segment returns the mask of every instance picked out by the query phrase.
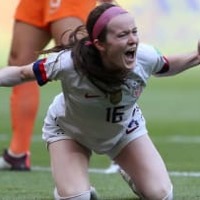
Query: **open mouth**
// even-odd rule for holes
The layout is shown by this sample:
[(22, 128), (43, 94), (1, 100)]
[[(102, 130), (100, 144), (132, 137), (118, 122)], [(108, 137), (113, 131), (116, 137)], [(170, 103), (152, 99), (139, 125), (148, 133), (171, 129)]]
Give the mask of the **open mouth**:
[(126, 61), (129, 63), (130, 62), (134, 62), (135, 60), (136, 50), (137, 49), (133, 48), (128, 50), (125, 52)]

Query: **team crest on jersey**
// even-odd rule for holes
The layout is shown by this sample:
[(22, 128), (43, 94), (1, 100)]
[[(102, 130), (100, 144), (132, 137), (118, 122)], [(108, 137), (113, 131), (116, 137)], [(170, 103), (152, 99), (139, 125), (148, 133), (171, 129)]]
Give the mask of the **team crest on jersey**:
[(128, 80), (127, 83), (129, 89), (131, 94), (134, 98), (138, 98), (141, 94), (143, 90), (144, 85), (143, 81), (139, 80)]
[(133, 91), (132, 95), (137, 98), (141, 95), (143, 88), (141, 85), (138, 86), (133, 89)]

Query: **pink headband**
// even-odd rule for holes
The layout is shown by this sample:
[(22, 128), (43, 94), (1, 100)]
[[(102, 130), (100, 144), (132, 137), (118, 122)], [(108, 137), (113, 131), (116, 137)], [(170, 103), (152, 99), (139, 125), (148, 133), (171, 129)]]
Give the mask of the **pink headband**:
[(98, 19), (95, 24), (93, 28), (92, 39), (92, 40), (98, 38), (98, 37), (104, 28), (112, 18), (116, 16), (121, 14), (128, 13), (128, 12), (120, 7), (116, 6), (112, 6), (114, 7), (111, 7), (104, 12)]

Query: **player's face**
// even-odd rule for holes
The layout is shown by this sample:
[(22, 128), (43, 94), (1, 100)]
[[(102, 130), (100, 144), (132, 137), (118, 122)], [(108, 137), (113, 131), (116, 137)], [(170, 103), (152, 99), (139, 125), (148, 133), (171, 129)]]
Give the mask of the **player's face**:
[(113, 18), (108, 24), (107, 27), (107, 32), (106, 41), (104, 45), (105, 48), (102, 54), (102, 57), (103, 61), (107, 68), (113, 69), (114, 68), (125, 68), (130, 69), (134, 67), (134, 65), (136, 58), (136, 52), (139, 40), (137, 33), (137, 28), (135, 24), (134, 18), (128, 13), (124, 14), (122, 14)]

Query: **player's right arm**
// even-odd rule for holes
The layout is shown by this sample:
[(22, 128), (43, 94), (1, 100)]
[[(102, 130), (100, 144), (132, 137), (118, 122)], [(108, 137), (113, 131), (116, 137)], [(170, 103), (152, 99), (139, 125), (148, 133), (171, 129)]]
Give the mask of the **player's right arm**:
[(25, 82), (35, 80), (35, 76), (33, 70), (33, 63), (30, 64), (22, 66), (11, 66), (5, 67), (0, 69), (0, 86), (11, 87)]

